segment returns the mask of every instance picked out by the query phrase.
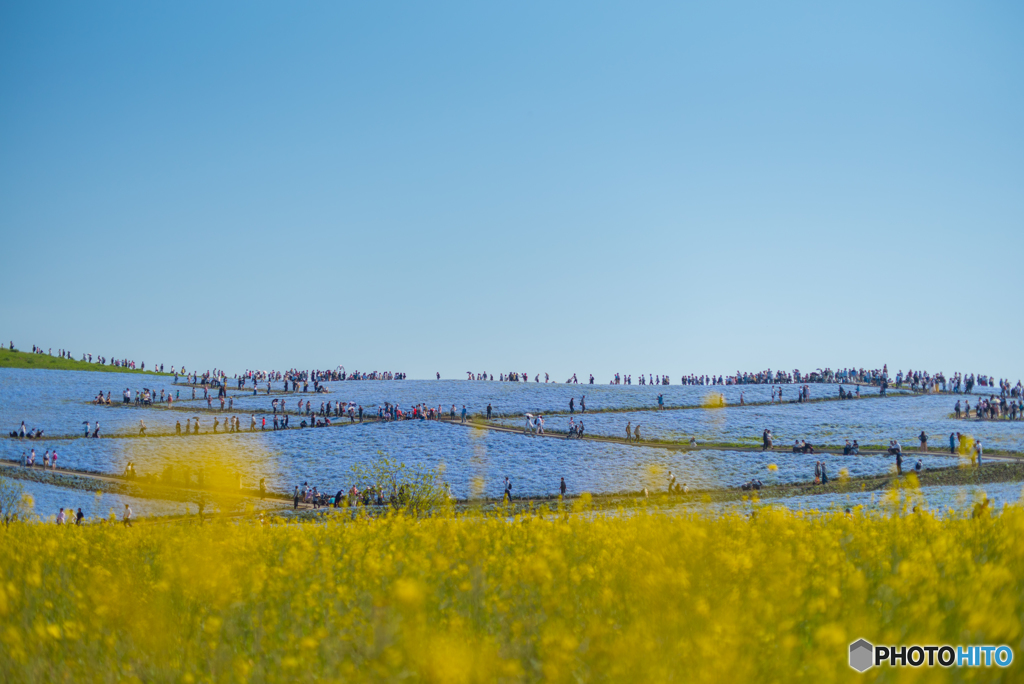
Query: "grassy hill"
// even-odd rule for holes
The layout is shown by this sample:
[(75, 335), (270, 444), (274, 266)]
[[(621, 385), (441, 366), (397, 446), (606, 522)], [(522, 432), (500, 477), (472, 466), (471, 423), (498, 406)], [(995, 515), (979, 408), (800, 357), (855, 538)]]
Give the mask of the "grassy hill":
[(44, 354), (35, 354), (1, 348), (0, 353), (0, 368), (17, 368), (88, 371), (136, 373), (160, 375), (151, 371), (132, 370), (122, 367), (85, 362), (78, 360), (61, 358)]

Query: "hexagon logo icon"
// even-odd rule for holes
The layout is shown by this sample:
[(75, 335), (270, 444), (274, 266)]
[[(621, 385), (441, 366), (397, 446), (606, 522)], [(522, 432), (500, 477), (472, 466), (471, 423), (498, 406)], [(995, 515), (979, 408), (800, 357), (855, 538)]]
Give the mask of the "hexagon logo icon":
[(873, 645), (863, 639), (859, 639), (850, 645), (849, 649), (849, 666), (859, 672), (863, 672), (873, 666)]

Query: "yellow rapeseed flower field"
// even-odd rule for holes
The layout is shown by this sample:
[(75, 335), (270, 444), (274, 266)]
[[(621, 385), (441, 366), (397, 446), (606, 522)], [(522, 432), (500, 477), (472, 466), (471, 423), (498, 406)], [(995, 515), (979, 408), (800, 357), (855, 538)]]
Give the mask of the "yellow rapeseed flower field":
[(725, 682), (940, 681), (1017, 679), (1022, 668), (892, 670), (883, 666), (858, 675), (847, 665), (848, 645), (861, 636), (876, 644), (1006, 644), (1019, 651), (1024, 609), (1024, 509), (1012, 506), (997, 514), (935, 516), (920, 512), (800, 514), (765, 506), (752, 515), (694, 515), (653, 508), (649, 511), (541, 513), (515, 516), (353, 517), (347, 512), (316, 522), (263, 524), (251, 518), (200, 525), (70, 526), (15, 524), (0, 530), (0, 674), (4, 682), (388, 682)]

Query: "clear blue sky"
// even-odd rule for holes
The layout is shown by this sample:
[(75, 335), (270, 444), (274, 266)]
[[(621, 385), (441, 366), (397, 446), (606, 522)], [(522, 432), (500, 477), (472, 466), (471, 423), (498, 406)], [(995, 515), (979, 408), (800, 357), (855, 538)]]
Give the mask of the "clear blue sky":
[(549, 372), (559, 380), (570, 374), (708, 373), (850, 365), (976, 372), (1023, 379), (1021, 261), (1024, 251), (1024, 8), (1020, 3), (463, 3), (3, 3), (0, 12), (0, 228), (2, 239), (0, 337), (26, 349), (38, 345), (203, 368), (335, 367), (405, 370), (413, 376), (463, 377), (466, 370)]

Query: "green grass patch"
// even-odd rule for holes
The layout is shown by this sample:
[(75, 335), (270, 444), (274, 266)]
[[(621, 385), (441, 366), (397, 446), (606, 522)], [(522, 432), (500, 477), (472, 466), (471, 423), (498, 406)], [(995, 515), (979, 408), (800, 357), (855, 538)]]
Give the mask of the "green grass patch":
[(35, 354), (1, 348), (0, 353), (0, 368), (14, 368), (111, 372), (136, 373), (154, 375), (171, 375), (167, 373), (156, 373), (152, 371), (133, 370), (108, 364), (104, 365), (63, 358), (46, 354)]

